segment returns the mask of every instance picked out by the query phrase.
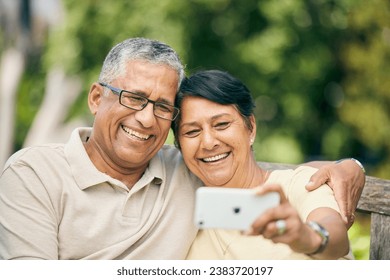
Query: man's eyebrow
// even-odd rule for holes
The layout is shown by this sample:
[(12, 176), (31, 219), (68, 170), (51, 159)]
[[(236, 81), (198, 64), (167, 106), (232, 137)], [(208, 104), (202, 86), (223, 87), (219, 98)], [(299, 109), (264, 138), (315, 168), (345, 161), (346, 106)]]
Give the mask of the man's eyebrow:
[[(149, 98), (147, 94), (145, 92), (136, 90), (123, 90), (126, 92), (134, 93), (146, 98)], [(153, 101), (166, 104), (173, 106), (173, 102), (172, 102), (169, 100), (165, 98), (158, 98), (157, 100), (153, 100)]]
[(165, 98), (160, 98), (156, 101), (159, 102), (173, 106), (174, 106), (174, 103), (169, 100), (168, 100)]

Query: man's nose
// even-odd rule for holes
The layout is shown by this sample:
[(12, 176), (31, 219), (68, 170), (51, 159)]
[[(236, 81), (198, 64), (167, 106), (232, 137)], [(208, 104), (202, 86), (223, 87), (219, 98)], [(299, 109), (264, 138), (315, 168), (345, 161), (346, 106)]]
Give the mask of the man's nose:
[(156, 119), (155, 115), (154, 114), (154, 105), (150, 102), (141, 110), (136, 112), (135, 115), (137, 121), (141, 123), (144, 127), (150, 127), (155, 123)]

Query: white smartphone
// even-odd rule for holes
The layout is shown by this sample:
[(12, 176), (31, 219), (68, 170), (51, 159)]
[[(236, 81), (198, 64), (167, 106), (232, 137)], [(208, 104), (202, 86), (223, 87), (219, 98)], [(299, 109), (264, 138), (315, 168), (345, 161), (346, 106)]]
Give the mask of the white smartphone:
[(254, 220), (262, 214), (267, 209), (277, 206), (280, 202), (280, 195), (276, 192), (268, 193), (264, 195), (258, 195), (251, 189), (212, 187), (199, 187), (196, 192), (196, 198), (194, 220), (197, 227), (201, 229), (213, 228), (216, 229), (230, 229), (245, 230), (249, 229)]

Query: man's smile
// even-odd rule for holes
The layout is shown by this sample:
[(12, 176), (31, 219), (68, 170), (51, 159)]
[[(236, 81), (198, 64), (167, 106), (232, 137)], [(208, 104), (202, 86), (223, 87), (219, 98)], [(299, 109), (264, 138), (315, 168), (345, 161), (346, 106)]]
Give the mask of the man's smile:
[(133, 130), (123, 125), (121, 125), (122, 130), (128, 134), (130, 136), (137, 139), (138, 140), (146, 141), (147, 140), (151, 137), (151, 135), (143, 134), (139, 132)]

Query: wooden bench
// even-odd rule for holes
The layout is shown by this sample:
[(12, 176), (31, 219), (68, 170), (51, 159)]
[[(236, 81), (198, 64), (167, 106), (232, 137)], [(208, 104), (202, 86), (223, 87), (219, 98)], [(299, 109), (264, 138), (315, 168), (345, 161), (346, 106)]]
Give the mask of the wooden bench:
[[(366, 176), (366, 183), (357, 207), (357, 211), (370, 214), (371, 219), (370, 232), (370, 247), (369, 258), (372, 260), (390, 260), (390, 180), (382, 179), (370, 176)], [(263, 162), (259, 162), (259, 165), (265, 169), (279, 169), (294, 168), (296, 165)]]
[(370, 259), (377, 260), (390, 260), (390, 180), (381, 179), (374, 177), (366, 176), (366, 183), (361, 197), (358, 204), (357, 211), (362, 212), (369, 213), (371, 216), (370, 239)]

